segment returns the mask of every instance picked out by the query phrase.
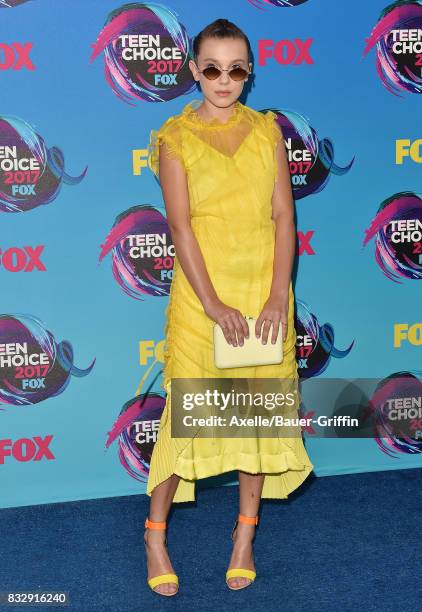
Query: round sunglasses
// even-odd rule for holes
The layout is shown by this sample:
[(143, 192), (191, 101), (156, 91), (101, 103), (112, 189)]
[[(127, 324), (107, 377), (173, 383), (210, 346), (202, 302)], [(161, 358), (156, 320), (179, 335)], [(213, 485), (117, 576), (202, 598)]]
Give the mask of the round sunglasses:
[(227, 71), (231, 79), (235, 81), (240, 81), (245, 79), (251, 73), (240, 66), (229, 69), (221, 69), (213, 65), (209, 65), (203, 70), (198, 72), (202, 74), (209, 80), (215, 80), (223, 73), (221, 72)]

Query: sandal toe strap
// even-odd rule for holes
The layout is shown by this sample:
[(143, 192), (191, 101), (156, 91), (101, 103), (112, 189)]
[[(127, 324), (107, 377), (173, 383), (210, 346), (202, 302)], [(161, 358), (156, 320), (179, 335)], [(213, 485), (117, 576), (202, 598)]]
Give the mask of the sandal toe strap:
[(226, 580), (231, 579), (229, 578), (243, 577), (247, 578), (253, 581), (256, 577), (256, 573), (255, 571), (244, 568), (232, 568), (226, 572)]
[(167, 583), (172, 583), (178, 585), (179, 585), (178, 575), (171, 573), (167, 573), (169, 574), (164, 574), (156, 576), (150, 579), (148, 579), (148, 584), (153, 590), (156, 586)]

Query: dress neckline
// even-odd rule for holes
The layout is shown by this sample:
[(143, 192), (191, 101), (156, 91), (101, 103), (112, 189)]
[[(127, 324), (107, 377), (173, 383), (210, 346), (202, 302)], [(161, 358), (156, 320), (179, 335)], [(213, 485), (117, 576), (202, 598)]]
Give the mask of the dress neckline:
[(233, 110), (228, 120), (224, 123), (217, 118), (216, 117), (209, 121), (206, 120), (197, 114), (197, 108), (202, 104), (202, 100), (194, 99), (185, 105), (182, 112), (183, 117), (192, 124), (198, 127), (209, 129), (225, 129), (238, 123), (242, 115), (242, 105), (238, 99), (235, 103)]

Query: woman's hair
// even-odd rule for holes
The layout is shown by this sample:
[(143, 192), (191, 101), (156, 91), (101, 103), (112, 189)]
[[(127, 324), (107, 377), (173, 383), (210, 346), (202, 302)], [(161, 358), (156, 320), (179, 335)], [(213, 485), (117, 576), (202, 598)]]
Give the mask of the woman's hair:
[(200, 50), (200, 44), (207, 38), (218, 38), (222, 39), (227, 38), (234, 38), (243, 39), (247, 45), (248, 62), (251, 62), (251, 46), (248, 38), (242, 30), (229, 20), (220, 18), (209, 24), (195, 36), (193, 43), (193, 49), (194, 59), (196, 63)]

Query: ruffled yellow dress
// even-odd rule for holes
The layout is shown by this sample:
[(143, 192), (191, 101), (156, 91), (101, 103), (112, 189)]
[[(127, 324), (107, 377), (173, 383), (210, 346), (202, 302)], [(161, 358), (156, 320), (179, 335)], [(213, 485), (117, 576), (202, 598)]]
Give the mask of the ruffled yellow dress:
[[(201, 101), (193, 100), (184, 107), (180, 114), (168, 118), (159, 130), (151, 130), (149, 164), (158, 178), (160, 143), (165, 141), (170, 157), (180, 159), (187, 174), (192, 229), (198, 241), (212, 282), (220, 299), (244, 313), (257, 318), (269, 294), (272, 278), (275, 237), (275, 226), (272, 218), (272, 195), (277, 175), (275, 148), (282, 135), (275, 124), (276, 115), (271, 111), (261, 113), (237, 101), (233, 113), (225, 124), (216, 119), (208, 122), (195, 112)], [(313, 469), (301, 436), (264, 438), (171, 438), (171, 378), (298, 378), (295, 354), (296, 334), (294, 326), (294, 294), (290, 283), (288, 333), (284, 346), (284, 359), (280, 365), (219, 369), (214, 365), (213, 342), (213, 322), (205, 313), (202, 305), (182, 270), (176, 254), (172, 281), (166, 315), (163, 387), (168, 394), (150, 464), (147, 493), (150, 497), (154, 488), (173, 474), (181, 476), (173, 502), (195, 501), (195, 480), (234, 470), (265, 474), (262, 498), (285, 498), (304, 481)]]

